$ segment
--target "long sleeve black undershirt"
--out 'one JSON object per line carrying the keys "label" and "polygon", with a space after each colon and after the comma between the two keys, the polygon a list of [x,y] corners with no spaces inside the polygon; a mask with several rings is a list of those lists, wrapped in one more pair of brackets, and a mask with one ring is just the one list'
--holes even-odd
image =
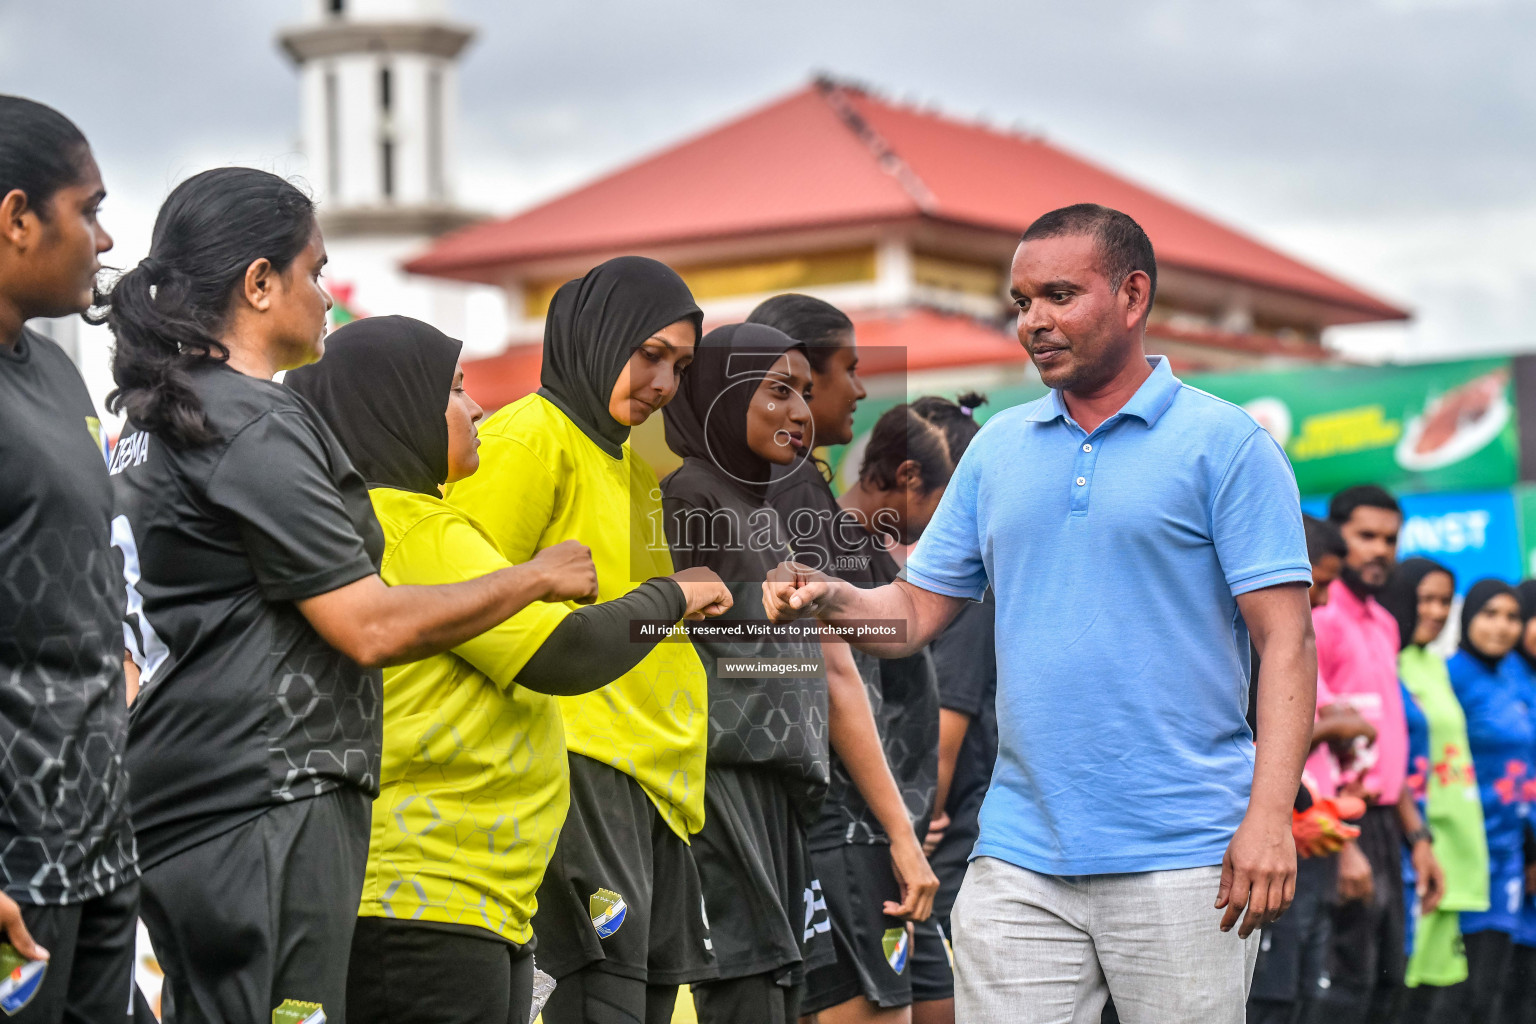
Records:
{"label": "long sleeve black undershirt", "polygon": [[686,612],[686,599],[679,584],[670,578],[659,577],[649,580],[619,599],[576,609],[559,624],[519,672],[515,682],[534,691],[554,696],[570,696],[594,691],[633,669],[654,647],[656,642],[631,642],[629,624],[631,620],[679,621]]}

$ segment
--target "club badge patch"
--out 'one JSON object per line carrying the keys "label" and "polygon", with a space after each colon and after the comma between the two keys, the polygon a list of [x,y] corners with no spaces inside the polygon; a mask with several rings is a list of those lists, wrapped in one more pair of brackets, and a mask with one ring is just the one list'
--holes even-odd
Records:
{"label": "club badge patch", "polygon": [[908,958],[909,946],[909,936],[906,928],[892,928],[885,931],[882,938],[882,944],[886,960],[896,974],[904,973]]}
{"label": "club badge patch", "polygon": [[326,1024],[327,1017],[321,1004],[290,999],[285,999],[272,1013],[272,1024]]}
{"label": "club badge patch", "polygon": [[35,961],[27,959],[8,944],[0,944],[0,1008],[8,1015],[14,1015],[26,1007],[40,988],[48,965],[46,961]]}
{"label": "club badge patch", "polygon": [[627,905],[623,897],[616,892],[606,889],[600,889],[589,898],[589,913],[599,938],[606,939],[615,933],[623,923],[627,912]]}

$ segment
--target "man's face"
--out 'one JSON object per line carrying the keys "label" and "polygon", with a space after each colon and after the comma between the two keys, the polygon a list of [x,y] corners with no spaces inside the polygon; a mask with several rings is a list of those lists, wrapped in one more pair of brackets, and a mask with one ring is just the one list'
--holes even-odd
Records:
{"label": "man's face", "polygon": [[1103,272],[1097,240],[1089,234],[1032,239],[1019,245],[1011,265],[1011,293],[1019,311],[1016,332],[1047,386],[1079,394],[1091,393],[1111,381],[1138,349],[1138,328],[1150,301],[1150,280],[1144,272],[1132,272],[1117,289]]}
{"label": "man's face", "polygon": [[1389,509],[1361,506],[1353,510],[1348,520],[1339,526],[1348,548],[1343,574],[1346,580],[1353,582],[1366,593],[1374,593],[1385,585],[1395,564],[1398,535],[1402,520],[1401,514]]}
{"label": "man's face", "polygon": [[1335,554],[1330,553],[1322,556],[1320,560],[1311,565],[1313,584],[1309,591],[1309,603],[1312,608],[1324,606],[1328,601],[1328,588],[1339,576],[1342,566],[1341,559]]}

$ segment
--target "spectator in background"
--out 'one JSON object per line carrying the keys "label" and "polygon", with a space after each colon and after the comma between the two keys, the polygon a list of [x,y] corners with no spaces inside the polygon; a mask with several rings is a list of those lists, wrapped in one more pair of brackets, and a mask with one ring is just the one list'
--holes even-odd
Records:
{"label": "spectator in background", "polygon": [[1345,777],[1346,792],[1357,793],[1368,802],[1359,840],[1342,850],[1326,970],[1307,1020],[1336,1024],[1395,1020],[1404,997],[1406,924],[1400,849],[1404,842],[1404,821],[1412,822],[1414,862],[1420,876],[1431,883],[1439,876],[1429,835],[1423,831],[1411,793],[1406,794],[1407,730],[1397,669],[1400,644],[1398,623],[1374,598],[1392,575],[1402,514],[1396,501],[1380,486],[1362,485],[1343,490],[1332,499],[1330,517],[1348,545],[1341,577],[1330,586],[1328,604],[1314,612],[1319,671],[1337,699],[1358,711],[1377,731],[1373,745],[1357,744],[1356,760]]}
{"label": "spectator in background", "polygon": [[[1514,939],[1515,945],[1505,991],[1503,1024],[1536,1024],[1536,827],[1528,814],[1525,831],[1525,858],[1526,894]],[[1528,706],[1536,710],[1536,579],[1528,579],[1516,587],[1524,623],[1520,642],[1516,645],[1513,666],[1518,669],[1526,684],[1525,699]],[[1536,780],[1527,780],[1527,803],[1536,802]],[[1531,763],[1536,764],[1536,752]]]}
{"label": "spectator in background", "polygon": [[1410,987],[1404,1019],[1416,1023],[1430,1021],[1443,1002],[1439,997],[1444,988],[1466,979],[1467,968],[1461,940],[1460,912],[1487,909],[1487,843],[1468,744],[1466,719],[1454,693],[1444,660],[1427,646],[1439,636],[1448,620],[1455,591],[1453,574],[1442,565],[1424,558],[1411,558],[1398,567],[1378,600],[1397,619],[1402,649],[1398,664],[1409,726],[1411,755],[1408,782],[1434,836],[1437,856],[1445,873],[1445,890],[1438,907],[1420,906],[1416,914],[1411,910],[1417,892],[1409,890],[1411,931],[1406,979]]}
{"label": "spectator in background", "polygon": [[[1337,882],[1338,852],[1347,838],[1358,836],[1358,830],[1340,822],[1334,800],[1338,767],[1332,748],[1346,746],[1358,738],[1374,739],[1375,730],[1347,705],[1334,702],[1323,676],[1318,676],[1318,713],[1312,736],[1313,746],[1296,799],[1293,832],[1299,856],[1295,900],[1287,914],[1264,930],[1247,1008],[1247,1024],[1288,1024],[1299,1019],[1316,990],[1325,965],[1331,926],[1328,904]],[[1329,587],[1340,575],[1347,547],[1336,526],[1324,520],[1304,515],[1304,526],[1313,581],[1308,600],[1314,610],[1327,604]],[[1253,655],[1249,724],[1256,730],[1258,655]]]}
{"label": "spectator in background", "polygon": [[1536,733],[1526,700],[1525,681],[1510,655],[1524,632],[1519,601],[1513,588],[1497,579],[1483,579],[1469,588],[1462,607],[1460,647],[1447,664],[1454,691],[1465,713],[1469,740],[1481,796],[1489,859],[1489,909],[1461,914],[1468,967],[1468,978],[1453,988],[1446,998],[1456,1020],[1481,1023],[1496,1020],[1524,898],[1524,844],[1527,803],[1525,790]]}

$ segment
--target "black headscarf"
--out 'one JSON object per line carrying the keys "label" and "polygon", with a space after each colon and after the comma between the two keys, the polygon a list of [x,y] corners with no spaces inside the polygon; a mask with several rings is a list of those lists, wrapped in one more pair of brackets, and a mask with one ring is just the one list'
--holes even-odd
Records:
{"label": "black headscarf", "polygon": [[[1532,618],[1536,618],[1536,579],[1527,579],[1514,588],[1520,603],[1522,620],[1528,626]],[[1525,635],[1523,630],[1521,641],[1515,648],[1534,673],[1536,673],[1536,653],[1527,649],[1525,642]]]}
{"label": "black headscarf", "polygon": [[1469,637],[1469,626],[1473,619],[1491,599],[1504,593],[1519,600],[1519,595],[1509,584],[1494,578],[1485,578],[1474,583],[1465,596],[1461,612],[1460,626],[1461,632],[1459,647],[1480,661],[1491,669],[1495,667],[1500,659],[1491,658],[1484,654],[1471,644]]}
{"label": "black headscarf", "polygon": [[608,408],[613,388],[632,353],[659,330],[681,319],[693,320],[696,342],[702,329],[702,313],[682,279],[667,265],[645,257],[626,256],[612,259],[558,288],[546,318],[540,394],[561,409],[591,440],[612,457],[620,458],[631,428],[612,418]]}
{"label": "black headscarf", "polygon": [[438,496],[449,471],[446,411],[462,344],[428,324],[403,316],[380,316],[353,321],[331,334],[320,362],[288,372],[284,383],[312,404],[338,438],[355,467],[370,487],[381,486]]}
{"label": "black headscarf", "polygon": [[779,330],[761,324],[735,324],[717,328],[704,337],[683,380],[677,397],[663,409],[667,446],[678,456],[703,460],[723,471],[747,492],[765,498],[773,465],[752,451],[747,443],[746,424],[751,398],[770,369],[789,349],[805,347]]}
{"label": "black headscarf", "polygon": [[1385,585],[1376,596],[1378,603],[1393,615],[1399,625],[1400,639],[1400,648],[1405,650],[1414,644],[1413,638],[1418,626],[1418,588],[1425,577],[1434,572],[1442,572],[1451,577],[1454,587],[1454,575],[1448,568],[1427,558],[1417,557],[1405,560],[1396,567]]}

